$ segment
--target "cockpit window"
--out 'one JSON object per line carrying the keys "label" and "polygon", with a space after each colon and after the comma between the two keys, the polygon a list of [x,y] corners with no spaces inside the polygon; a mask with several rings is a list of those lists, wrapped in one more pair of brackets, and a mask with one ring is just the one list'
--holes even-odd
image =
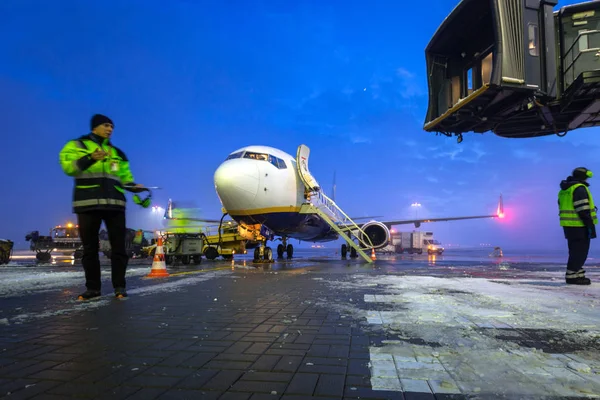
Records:
{"label": "cockpit window", "polygon": [[255,160],[267,161],[277,168],[280,169],[286,169],[287,167],[285,161],[269,154],[263,153],[246,152],[242,158],[256,159]]}
{"label": "cockpit window", "polygon": [[258,160],[268,161],[269,159],[269,155],[264,153],[258,153],[250,152],[246,152],[244,156],[244,158],[248,158]]}
{"label": "cockpit window", "polygon": [[229,155],[226,159],[227,160],[238,158],[241,158],[244,152],[242,151],[234,153],[233,153]]}
{"label": "cockpit window", "polygon": [[278,166],[278,168],[282,169],[286,169],[287,167],[287,166],[284,160],[277,158]]}

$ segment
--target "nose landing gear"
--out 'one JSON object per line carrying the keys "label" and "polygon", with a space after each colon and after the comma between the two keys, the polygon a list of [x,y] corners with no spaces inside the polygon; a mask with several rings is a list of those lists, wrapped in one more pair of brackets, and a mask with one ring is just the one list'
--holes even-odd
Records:
{"label": "nose landing gear", "polygon": [[271,248],[266,246],[266,242],[264,242],[260,244],[260,246],[255,248],[254,251],[254,257],[253,262],[256,263],[273,263],[274,261],[273,256],[273,252]]}

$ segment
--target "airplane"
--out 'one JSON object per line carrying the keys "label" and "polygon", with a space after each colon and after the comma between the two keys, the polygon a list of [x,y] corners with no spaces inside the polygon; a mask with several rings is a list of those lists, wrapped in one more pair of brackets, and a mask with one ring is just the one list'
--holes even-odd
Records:
{"label": "airplane", "polygon": [[[287,243],[288,239],[294,239],[310,242],[325,242],[337,240],[341,235],[321,214],[301,212],[303,205],[320,201],[333,202],[324,195],[319,184],[308,170],[308,161],[310,150],[306,145],[299,145],[296,158],[285,152],[269,146],[251,145],[232,151],[214,173],[214,184],[224,212],[250,233],[258,228],[265,239],[263,243],[254,250],[255,261],[263,260],[268,261],[273,259],[272,249],[266,246],[268,240],[273,241],[275,236],[280,237],[282,243],[277,246],[277,257],[282,258],[284,252],[291,259],[294,251],[292,244]],[[418,228],[422,223],[485,218],[504,218],[502,198],[501,194],[496,214],[490,215],[384,221],[372,220],[355,227],[362,231],[363,236],[368,236],[369,250],[385,247],[391,241],[390,226],[405,224],[413,224]],[[342,244],[341,254],[344,259],[349,246]],[[331,206],[327,208],[330,219],[336,220]],[[356,251],[354,247],[350,249],[351,257],[356,257]],[[353,235],[361,237],[355,230]]]}

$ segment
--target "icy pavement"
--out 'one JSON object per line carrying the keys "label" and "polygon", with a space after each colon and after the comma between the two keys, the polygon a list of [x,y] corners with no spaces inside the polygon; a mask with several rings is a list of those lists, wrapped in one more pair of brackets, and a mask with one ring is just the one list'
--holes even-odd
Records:
{"label": "icy pavement", "polygon": [[346,291],[371,289],[372,294],[364,294],[365,310],[346,302],[333,305],[357,318],[365,318],[370,329],[382,329],[387,337],[395,337],[369,349],[372,389],[434,393],[486,395],[502,395],[512,399],[527,396],[573,396],[600,397],[600,287],[598,283],[585,287],[572,287],[558,282],[565,275],[555,272],[555,282],[519,279],[492,279],[454,277],[353,275],[347,279],[325,280],[336,290]]}
{"label": "icy pavement", "polygon": [[[65,267],[66,266],[38,265],[39,266],[14,266],[4,267],[1,272],[0,299],[9,299],[17,303],[19,297],[38,295],[49,295],[32,306],[28,301],[29,306],[20,306],[13,309],[8,309],[4,307],[0,310],[0,325],[20,324],[34,320],[100,308],[109,305],[114,299],[110,278],[111,274],[109,266],[102,268],[102,279],[103,285],[105,294],[99,298],[88,302],[79,302],[74,299],[79,290],[84,290],[85,277],[81,266]],[[145,296],[160,293],[176,292],[210,279],[231,275],[232,270],[198,270],[183,272],[171,271],[172,277],[167,280],[145,278],[150,270],[150,265],[134,265],[127,269],[128,292],[132,295]]]}

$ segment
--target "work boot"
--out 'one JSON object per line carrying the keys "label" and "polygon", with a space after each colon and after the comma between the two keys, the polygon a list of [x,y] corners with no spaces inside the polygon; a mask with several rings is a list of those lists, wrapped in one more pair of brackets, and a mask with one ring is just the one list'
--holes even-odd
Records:
{"label": "work boot", "polygon": [[115,288],[115,297],[118,298],[124,298],[128,297],[127,293],[125,288]]}
{"label": "work boot", "polygon": [[591,280],[589,278],[583,277],[579,277],[575,278],[566,278],[566,282],[567,284],[584,285],[589,285],[591,284]]}
{"label": "work boot", "polygon": [[92,290],[88,289],[83,293],[78,296],[77,300],[89,300],[101,296],[101,291],[99,290]]}
{"label": "work boot", "polygon": [[585,272],[587,272],[583,269],[579,269],[581,270],[575,271],[567,270],[565,278],[566,278],[566,284],[586,285],[590,285],[591,283],[590,279],[589,279],[585,277]]}

